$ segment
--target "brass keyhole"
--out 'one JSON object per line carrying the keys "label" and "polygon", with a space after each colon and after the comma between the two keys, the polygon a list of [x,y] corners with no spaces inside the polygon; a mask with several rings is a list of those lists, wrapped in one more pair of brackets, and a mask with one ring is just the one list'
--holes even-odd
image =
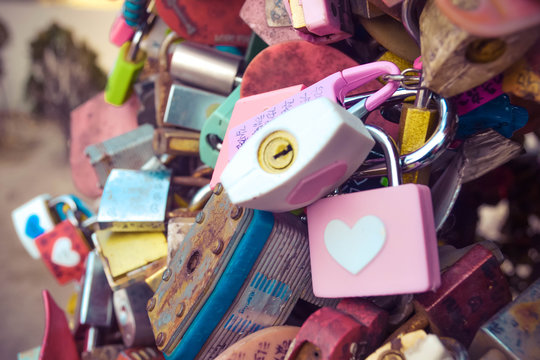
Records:
{"label": "brass keyhole", "polygon": [[258,152],[258,162],[263,170],[270,173],[277,173],[285,171],[294,163],[297,152],[297,146],[296,139],[289,133],[285,131],[277,131],[265,137],[260,146]]}

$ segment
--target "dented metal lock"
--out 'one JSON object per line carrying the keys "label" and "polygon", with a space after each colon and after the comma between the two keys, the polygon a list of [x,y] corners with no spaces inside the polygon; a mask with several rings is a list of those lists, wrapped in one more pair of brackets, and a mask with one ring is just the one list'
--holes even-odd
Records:
{"label": "dented metal lock", "polygon": [[167,248],[167,243],[165,235],[161,232],[113,232],[106,230],[100,230],[92,235],[93,241],[101,257],[104,264],[105,273],[110,286],[114,290],[125,287],[134,282],[144,282],[146,278],[151,276],[162,268],[166,264]]}
{"label": "dented metal lock", "polygon": [[85,153],[88,157],[98,177],[100,185],[103,188],[110,173],[113,168],[138,170],[154,156],[152,149],[152,142],[154,130],[152,125],[144,124],[133,130],[113,138],[89,146],[85,149]]}
{"label": "dented metal lock", "polygon": [[101,229],[124,232],[141,231],[165,231],[165,221],[171,178],[170,170],[154,171],[113,169],[110,174],[104,187],[102,198],[97,217],[98,224]]}
{"label": "dented metal lock", "polygon": [[283,324],[300,298],[318,306],[335,303],[314,297],[310,288],[309,261],[305,224],[291,214],[277,214],[244,208],[231,204],[222,186],[218,185],[214,190],[214,194],[195,220],[195,224],[180,245],[169,266],[163,274],[162,281],[154,296],[149,300],[147,308],[158,347],[170,359],[206,359],[215,357],[228,346],[243,337],[264,327]]}

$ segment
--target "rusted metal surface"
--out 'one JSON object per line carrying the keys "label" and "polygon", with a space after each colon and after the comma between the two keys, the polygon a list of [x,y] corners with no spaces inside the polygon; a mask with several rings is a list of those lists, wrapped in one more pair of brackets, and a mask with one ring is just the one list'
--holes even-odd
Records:
{"label": "rusted metal surface", "polygon": [[438,335],[453,337],[468,348],[479,327],[504,306],[511,301],[509,286],[499,266],[499,262],[491,251],[480,245],[476,245],[441,276],[441,287],[436,291],[419,294],[415,296],[415,304],[416,312],[423,315],[429,319],[430,329]]}
{"label": "rusted metal surface", "polygon": [[[230,212],[233,207],[224,190],[218,195],[214,194],[202,211],[205,215],[200,223],[195,223],[181,244],[170,263],[171,275],[170,279],[161,282],[154,296],[156,303],[154,309],[148,312],[154,333],[165,337],[160,347],[158,343],[159,350],[169,353],[173,350],[217,283],[253,215],[253,210],[246,209],[237,220],[231,219]],[[217,254],[214,253],[215,243],[219,240],[223,241],[223,250]]]}

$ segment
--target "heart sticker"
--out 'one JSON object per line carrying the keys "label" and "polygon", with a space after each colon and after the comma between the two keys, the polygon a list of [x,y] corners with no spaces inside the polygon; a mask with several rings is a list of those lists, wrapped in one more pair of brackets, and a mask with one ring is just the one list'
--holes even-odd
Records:
{"label": "heart sticker", "polygon": [[44,233],[45,231],[41,226],[39,216],[35,214],[32,214],[32,215],[28,217],[25,228],[25,234],[29,237],[33,239]]}
{"label": "heart sticker", "polygon": [[80,260],[80,254],[72,249],[72,243],[70,239],[66,237],[60,237],[55,243],[52,250],[51,257],[51,261],[56,264],[61,266],[68,267],[73,267],[79,264]]}
{"label": "heart sticker", "polygon": [[358,273],[375,258],[382,248],[386,239],[386,230],[383,222],[378,216],[369,215],[361,218],[356,222],[352,229],[341,220],[335,219],[329,222],[325,228],[324,237],[324,242],[329,253],[338,264],[354,275]]}

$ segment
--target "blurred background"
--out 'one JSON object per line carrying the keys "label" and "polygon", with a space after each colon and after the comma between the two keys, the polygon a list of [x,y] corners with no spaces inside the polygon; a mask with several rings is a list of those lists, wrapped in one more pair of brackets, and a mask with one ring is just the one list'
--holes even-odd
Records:
{"label": "blurred background", "polygon": [[39,194],[48,193],[53,196],[69,193],[78,194],[72,182],[68,159],[69,111],[103,89],[108,71],[112,68],[118,49],[108,41],[108,33],[114,18],[121,6],[122,1],[98,0],[41,1],[33,0],[0,0],[0,236],[2,240],[0,282],[0,359],[16,359],[17,353],[39,345],[43,336],[45,316],[41,291],[48,288],[59,305],[66,308],[75,290],[74,285],[59,286],[41,261],[30,258],[16,236],[10,216],[12,210]]}

